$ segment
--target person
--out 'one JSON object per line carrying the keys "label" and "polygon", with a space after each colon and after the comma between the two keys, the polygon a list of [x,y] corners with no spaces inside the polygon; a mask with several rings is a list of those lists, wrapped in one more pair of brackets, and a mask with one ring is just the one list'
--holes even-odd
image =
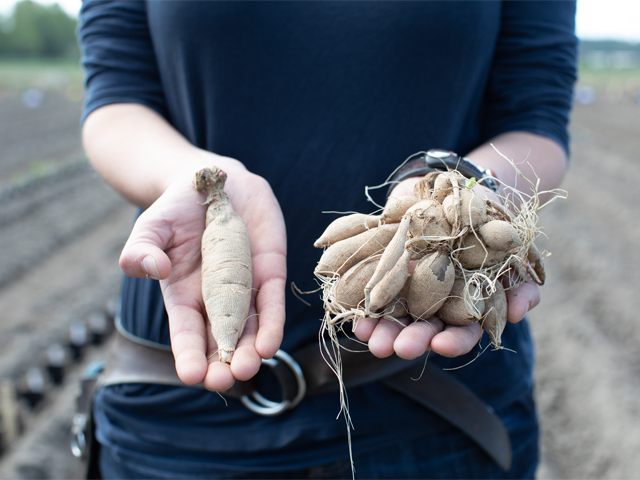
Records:
{"label": "person", "polygon": [[[569,116],[576,73],[575,2],[296,2],[150,2],[84,0],[78,30],[86,76],[86,96],[82,118],[84,146],[91,164],[118,193],[141,209],[122,254],[122,328],[131,336],[171,348],[183,387],[144,383],[115,384],[98,390],[93,408],[103,477],[114,478],[351,478],[346,424],[336,419],[340,409],[337,392],[305,398],[296,408],[276,417],[257,416],[236,400],[217,395],[237,381],[249,380],[279,348],[288,352],[316,342],[323,312],[320,299],[308,297],[308,305],[295,298],[289,283],[306,292],[317,288],[312,273],[321,253],[312,245],[333,218],[324,211],[373,211],[364,194],[364,186],[379,185],[407,156],[433,147],[462,153],[478,166],[491,170],[503,186],[529,188],[500,154],[515,160],[528,178],[540,178],[540,191],[558,187],[567,169]],[[532,478],[538,462],[538,428],[533,395],[533,343],[524,315],[540,301],[539,287],[529,281],[508,293],[508,321],[501,350],[477,353],[488,342],[478,324],[451,328],[435,318],[405,325],[371,319],[361,322],[355,333],[377,357],[417,358],[430,350],[429,362],[449,371],[499,414],[510,435],[513,446],[513,466],[506,473],[458,429],[411,400],[377,382],[349,389],[353,456],[357,476],[364,478]],[[204,226],[203,197],[190,186],[196,170],[215,165],[229,174],[225,189],[247,227],[251,247],[254,289],[250,316],[230,366],[217,361],[200,292],[200,239]],[[411,194],[417,176],[398,183],[393,194]],[[206,389],[189,387],[202,382]]]}

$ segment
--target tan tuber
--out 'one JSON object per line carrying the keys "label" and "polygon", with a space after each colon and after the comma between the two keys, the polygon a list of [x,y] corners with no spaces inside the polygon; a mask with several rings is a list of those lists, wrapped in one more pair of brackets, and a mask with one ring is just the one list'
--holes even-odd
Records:
{"label": "tan tuber", "polygon": [[217,344],[220,361],[230,364],[240,336],[248,317],[252,291],[252,264],[248,237],[245,225],[233,209],[224,190],[227,174],[218,168],[207,168],[198,172],[194,180],[194,189],[207,192],[207,198],[205,202],[208,206],[201,246],[202,262],[202,293],[213,336]]}

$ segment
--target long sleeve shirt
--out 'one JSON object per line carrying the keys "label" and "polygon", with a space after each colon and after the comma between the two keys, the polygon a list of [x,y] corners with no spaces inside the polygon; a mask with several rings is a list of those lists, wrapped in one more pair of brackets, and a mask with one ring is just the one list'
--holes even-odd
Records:
{"label": "long sleeve shirt", "polygon": [[[408,155],[431,148],[449,149],[463,154],[503,132],[526,131],[549,137],[568,150],[567,130],[575,72],[574,2],[503,1],[354,2],[114,1],[88,1],[83,4],[78,29],[86,72],[86,99],[83,118],[104,105],[126,102],[141,103],[160,113],[195,146],[242,161],[248,169],[268,180],[282,208],[287,228],[289,281],[305,292],[318,288],[312,272],[322,252],[312,245],[333,217],[322,211],[370,212],[376,208],[365,199],[364,186],[380,185]],[[345,422],[335,419],[339,411],[338,393],[306,399],[294,410],[276,418],[259,418],[231,399],[228,405],[215,393],[183,388],[123,384],[103,390],[96,399],[99,440],[122,449],[164,456],[163,461],[188,463],[190,458],[205,458],[218,465],[243,465],[260,469],[319,464],[347,454]],[[468,366],[451,372],[496,409],[508,404],[533,387],[533,347],[526,321],[507,327],[502,342],[509,350],[487,351]],[[405,397],[374,384],[348,391],[354,427],[354,448],[366,449],[381,442],[446,428],[443,422]],[[160,343],[169,344],[168,323],[157,281],[124,278],[122,324],[131,334]],[[284,351],[317,341],[323,307],[319,297],[308,296],[309,307],[288,292]],[[432,356],[430,360],[445,368],[464,365],[478,354],[475,350],[465,357],[448,359]],[[371,193],[382,204],[385,188]]]}

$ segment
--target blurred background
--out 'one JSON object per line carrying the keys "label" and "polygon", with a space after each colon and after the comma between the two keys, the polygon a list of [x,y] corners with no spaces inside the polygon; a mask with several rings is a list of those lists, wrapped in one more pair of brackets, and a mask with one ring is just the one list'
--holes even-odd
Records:
{"label": "blurred background", "polygon": [[[80,463],[71,455],[68,442],[80,374],[104,358],[113,319],[117,316],[120,275],[117,260],[131,224],[134,209],[112,192],[89,167],[82,151],[79,123],[83,79],[74,32],[80,1],[44,2],[0,0],[0,309],[0,478],[80,478]],[[537,393],[542,424],[542,461],[539,478],[638,478],[640,465],[637,453],[640,449],[640,332],[638,290],[640,283],[639,225],[636,219],[640,177],[640,2],[621,0],[578,0],[577,31],[580,41],[580,72],[572,118],[572,165],[564,187],[569,192],[568,199],[555,201],[539,213],[543,233],[538,246],[553,254],[546,260],[548,283],[543,288],[543,303],[529,314],[538,350]]]}

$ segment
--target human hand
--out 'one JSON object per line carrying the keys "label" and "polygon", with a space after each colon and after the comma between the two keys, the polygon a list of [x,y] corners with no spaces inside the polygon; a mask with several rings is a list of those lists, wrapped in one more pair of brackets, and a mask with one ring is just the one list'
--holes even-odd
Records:
{"label": "human hand", "polygon": [[[465,326],[456,326],[448,325],[436,317],[414,322],[410,317],[406,317],[397,322],[384,319],[370,318],[358,319],[354,326],[354,333],[358,339],[367,343],[372,354],[380,358],[385,358],[395,353],[400,357],[406,359],[414,359],[431,350],[445,357],[454,357],[466,354],[479,342],[483,332],[478,322]],[[525,314],[540,302],[540,292],[537,284],[530,280],[515,288],[507,290],[507,321],[513,323],[521,321]],[[392,196],[408,196],[414,194],[413,187],[421,178],[413,177],[400,182],[392,192]],[[486,198],[498,198],[487,191]]]}
{"label": "human hand", "polygon": [[201,239],[205,224],[206,205],[201,205],[207,195],[194,191],[192,184],[195,170],[179,176],[166,190],[138,219],[123,250],[120,260],[121,269],[129,276],[159,279],[168,315],[172,348],[176,362],[176,370],[181,380],[188,384],[204,383],[206,388],[217,391],[229,388],[235,380],[247,380],[256,374],[263,358],[271,358],[279,347],[282,339],[285,313],[284,308],[286,269],[286,236],[284,222],[278,202],[266,181],[242,168],[226,169],[229,176],[225,189],[236,212],[246,224],[252,255],[253,291],[249,316],[230,366],[217,360],[217,347],[213,338],[202,298],[201,275]]}

